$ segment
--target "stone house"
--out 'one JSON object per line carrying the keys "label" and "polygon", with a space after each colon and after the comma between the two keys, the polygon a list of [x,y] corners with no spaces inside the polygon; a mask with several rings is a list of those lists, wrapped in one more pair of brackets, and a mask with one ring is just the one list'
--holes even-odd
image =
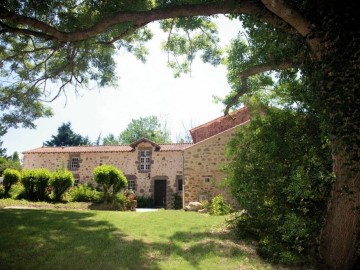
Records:
{"label": "stone house", "polygon": [[23,152],[24,158],[23,165],[25,169],[36,168],[46,168],[52,171],[63,168],[72,171],[77,183],[94,183],[92,171],[97,165],[110,164],[120,169],[127,176],[129,189],[133,189],[136,195],[152,196],[156,206],[163,206],[170,207],[171,196],[176,192],[182,196],[184,206],[191,201],[209,200],[221,192],[230,200],[225,190],[219,186],[224,176],[219,170],[219,166],[225,163],[226,159],[224,155],[226,144],[235,133],[237,128],[250,120],[250,114],[248,108],[243,108],[228,116],[223,116],[189,131],[194,143],[157,144],[145,138],[139,140],[129,145],[89,146],[65,147],[42,147]]}

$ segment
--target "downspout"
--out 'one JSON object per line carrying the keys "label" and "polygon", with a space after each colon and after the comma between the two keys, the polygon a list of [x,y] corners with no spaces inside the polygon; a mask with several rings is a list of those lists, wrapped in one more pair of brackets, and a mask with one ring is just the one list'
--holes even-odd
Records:
{"label": "downspout", "polygon": [[184,210],[185,207],[185,168],[184,161],[185,163],[184,152],[186,151],[182,150],[182,170],[183,174],[182,189],[182,204]]}

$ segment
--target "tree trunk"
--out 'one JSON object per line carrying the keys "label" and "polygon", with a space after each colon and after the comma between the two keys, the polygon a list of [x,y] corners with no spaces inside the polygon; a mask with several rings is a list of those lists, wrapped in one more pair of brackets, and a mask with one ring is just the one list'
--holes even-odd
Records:
{"label": "tree trunk", "polygon": [[[329,137],[331,143],[333,160],[333,167],[336,178],[333,188],[324,225],[320,237],[320,254],[325,263],[332,269],[354,269],[359,256],[360,196],[360,122],[360,82],[359,35],[358,30],[349,28],[347,32],[343,31],[339,32],[335,30],[325,36],[325,54],[322,60],[322,67],[323,75],[318,95],[320,107],[327,125]],[[336,29],[335,24],[329,29]]]}
{"label": "tree trunk", "polygon": [[[359,212],[360,200],[360,186],[359,161],[357,164],[358,173],[354,173],[349,166],[346,157],[348,154],[340,150],[333,153],[333,166],[336,177],[336,181],[333,187],[331,198],[329,205],[327,217],[321,234],[320,253],[325,263],[332,269],[352,269],[355,265],[358,255],[356,250],[358,242],[360,218]],[[333,147],[338,149],[338,143],[333,141]]]}

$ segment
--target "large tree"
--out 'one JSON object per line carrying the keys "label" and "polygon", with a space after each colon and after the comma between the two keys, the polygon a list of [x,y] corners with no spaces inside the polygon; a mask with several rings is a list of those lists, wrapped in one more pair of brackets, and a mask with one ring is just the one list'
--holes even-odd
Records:
{"label": "large tree", "polygon": [[47,146],[72,146],[87,145],[91,145],[91,143],[88,137],[84,137],[79,134],[75,133],[72,129],[70,121],[66,123],[63,123],[58,129],[58,134],[56,135],[52,135],[52,136],[51,140],[45,142],[46,147]]}
{"label": "large tree", "polygon": [[[1,94],[7,105],[14,109],[14,114],[21,112],[21,104],[14,102],[19,95],[29,93],[35,102],[45,98],[53,100],[71,84],[76,87],[94,80],[101,86],[113,82],[115,77],[113,56],[117,48],[124,47],[133,52],[140,58],[145,54],[142,43],[152,37],[145,27],[151,21],[164,20],[162,27],[170,33],[166,49],[175,54],[188,54],[184,63],[169,62],[174,67],[187,72],[197,50],[203,50],[203,59],[214,64],[219,62],[216,46],[215,30],[207,16],[218,14],[234,14],[249,22],[245,25],[254,34],[267,27],[268,38],[275,32],[274,38],[281,32],[285,37],[281,42],[289,43],[294,49],[298,46],[301,50],[286,54],[284,58],[268,55],[259,58],[239,74],[241,88],[237,89],[240,94],[246,91],[248,78],[254,74],[274,69],[284,69],[294,66],[299,67],[307,79],[307,91],[312,92],[317,101],[316,108],[325,121],[331,146],[336,180],[321,237],[321,253],[325,262],[332,268],[349,269],[359,256],[356,252],[359,236],[360,176],[359,147],[360,134],[359,67],[359,14],[355,1],[323,0],[316,1],[306,0],[225,0],[221,1],[205,0],[184,0],[92,1],[88,0],[82,1],[70,0],[38,1],[4,0],[0,6],[0,52],[3,81],[1,85]],[[52,93],[50,82],[59,82],[58,92]],[[185,29],[185,37],[175,33],[178,28]],[[201,31],[203,35],[196,34],[195,30]],[[3,113],[9,107],[2,107]],[[282,45],[274,40],[274,44]],[[300,61],[303,55],[305,61]]]}

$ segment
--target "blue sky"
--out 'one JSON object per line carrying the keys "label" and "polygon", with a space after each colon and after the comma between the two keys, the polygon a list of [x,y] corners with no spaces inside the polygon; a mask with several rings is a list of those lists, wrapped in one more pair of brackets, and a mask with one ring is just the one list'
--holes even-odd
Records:
{"label": "blue sky", "polygon": [[[130,54],[120,51],[117,57],[117,73],[119,78],[117,86],[99,89],[95,87],[89,91],[85,89],[80,91],[80,95],[76,96],[73,92],[68,91],[67,98],[63,96],[50,104],[55,114],[52,118],[41,119],[36,121],[37,128],[32,130],[28,129],[10,129],[6,135],[2,138],[4,147],[9,155],[16,151],[20,152],[39,147],[53,135],[57,134],[57,128],[64,122],[70,121],[75,132],[88,137],[94,142],[100,134],[103,137],[111,133],[117,135],[126,128],[127,124],[133,119],[154,115],[166,119],[167,125],[174,140],[185,132],[185,128],[190,128],[204,123],[222,115],[224,109],[222,105],[213,103],[212,95],[225,96],[230,90],[226,77],[226,70],[224,66],[213,67],[208,64],[204,64],[198,59],[193,63],[191,76],[185,74],[180,78],[174,78],[172,72],[167,66],[167,54],[160,49],[161,43],[167,36],[159,31],[156,22],[149,27],[154,30],[155,34],[153,38],[147,45],[150,53],[145,64],[137,60]],[[230,39],[235,38],[241,29],[239,22],[232,22],[220,16],[216,20],[219,27],[220,37],[223,45],[228,44]]]}

